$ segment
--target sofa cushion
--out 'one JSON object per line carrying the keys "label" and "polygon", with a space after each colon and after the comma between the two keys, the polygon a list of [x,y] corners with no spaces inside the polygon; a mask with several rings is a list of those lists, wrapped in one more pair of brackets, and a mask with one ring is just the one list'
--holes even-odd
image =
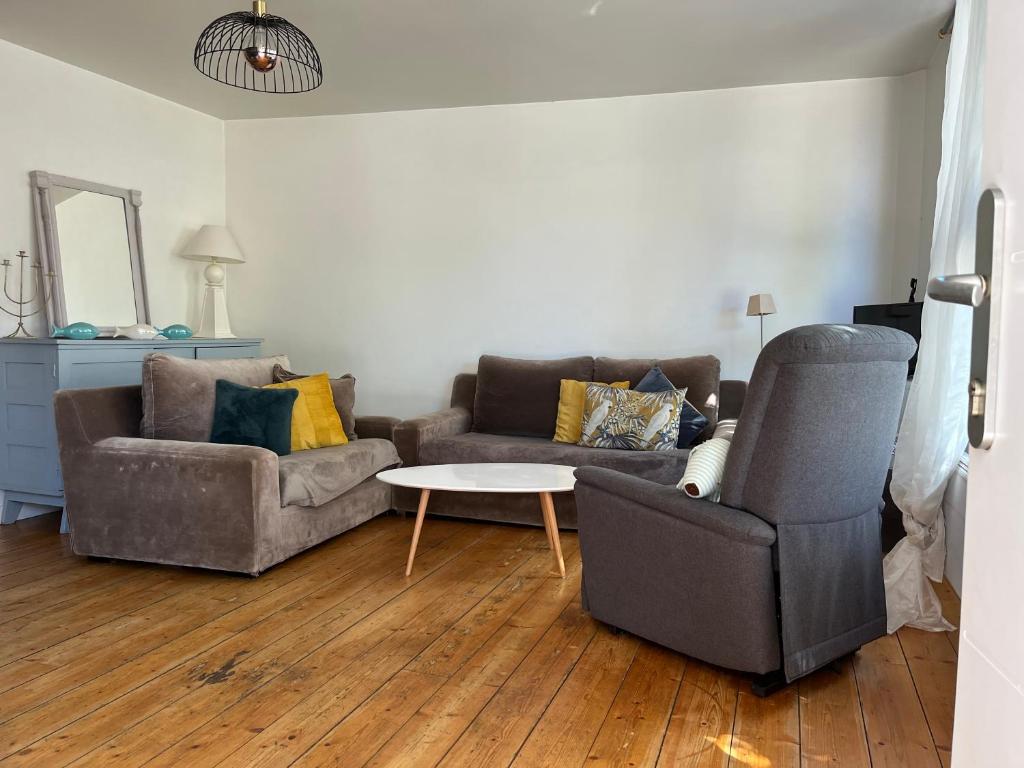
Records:
{"label": "sofa cushion", "polygon": [[[703,433],[708,424],[708,419],[701,413],[688,401],[684,401],[680,414],[679,434],[677,448],[689,448]],[[655,365],[634,388],[637,392],[661,392],[675,389],[674,385],[659,367]],[[719,402],[719,414],[722,406]]]}
{"label": "sofa cushion", "polygon": [[[350,372],[336,378],[329,378],[329,383],[334,404],[341,421],[344,432],[348,440],[357,440],[354,411],[356,379]],[[297,379],[308,378],[308,374],[298,374],[288,370],[282,366],[274,366],[273,380],[278,383],[287,382]]]}
{"label": "sofa cushion", "polygon": [[[483,355],[479,360],[473,415],[473,431],[484,433],[544,437],[550,440],[555,434],[561,379],[592,381],[594,362],[592,357],[578,357],[555,360],[525,360]],[[619,379],[601,379],[606,382]]]}
{"label": "sofa cushion", "polygon": [[594,381],[614,381],[626,379],[638,383],[651,368],[657,365],[677,389],[687,389],[687,400],[708,419],[708,424],[698,439],[710,437],[717,421],[720,380],[720,361],[712,355],[657,360],[649,358],[639,359],[620,359],[599,357],[595,360]]}
{"label": "sofa cushion", "polygon": [[221,379],[216,381],[214,414],[209,442],[218,444],[243,445],[265,448],[281,456],[290,455],[292,448],[292,434],[293,410],[299,394],[296,390],[276,391],[244,386]]}
{"label": "sofa cushion", "polygon": [[614,469],[639,477],[665,483],[676,483],[683,474],[689,450],[675,449],[660,451],[632,451],[584,447],[556,442],[539,437],[497,435],[471,432],[448,437],[437,438],[424,443],[420,449],[419,459],[422,464],[505,462],[546,463],[574,466],[595,466]]}
{"label": "sofa cushion", "polygon": [[586,389],[586,398],[582,418],[581,438],[577,443],[582,446],[648,451],[660,451],[677,449],[681,410],[685,401],[685,390],[674,389],[662,392],[641,392],[589,383]]}
{"label": "sofa cushion", "polygon": [[279,470],[281,506],[294,506],[313,507],[322,505],[341,495],[381,470],[401,464],[394,445],[391,441],[375,438],[368,438],[341,445],[298,452],[279,458]]}
{"label": "sofa cushion", "polygon": [[284,356],[247,359],[213,360],[195,360],[181,358],[161,353],[146,355],[143,362],[142,377],[143,416],[139,430],[143,438],[205,442],[209,440],[213,422],[216,380],[221,379],[245,386],[258,387],[272,382],[272,372],[275,365],[289,366],[288,358]]}

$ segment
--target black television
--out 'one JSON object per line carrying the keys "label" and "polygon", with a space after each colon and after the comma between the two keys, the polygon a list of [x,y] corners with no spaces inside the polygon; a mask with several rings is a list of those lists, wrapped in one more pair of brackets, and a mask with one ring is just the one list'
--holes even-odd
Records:
{"label": "black television", "polygon": [[[853,313],[853,324],[866,324],[890,327],[905,331],[913,337],[916,342],[920,343],[921,332],[922,302],[908,303],[880,304],[855,306]],[[916,352],[909,362],[908,376],[912,377],[915,371],[917,359]]]}

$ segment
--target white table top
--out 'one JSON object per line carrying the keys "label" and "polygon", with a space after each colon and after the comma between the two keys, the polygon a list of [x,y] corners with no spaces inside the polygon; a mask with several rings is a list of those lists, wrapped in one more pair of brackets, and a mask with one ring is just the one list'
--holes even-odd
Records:
{"label": "white table top", "polygon": [[392,485],[430,490],[502,493],[534,493],[572,491],[575,483],[574,467],[548,464],[514,463],[483,463],[479,464],[455,464],[419,466],[386,470],[377,474],[377,478]]}

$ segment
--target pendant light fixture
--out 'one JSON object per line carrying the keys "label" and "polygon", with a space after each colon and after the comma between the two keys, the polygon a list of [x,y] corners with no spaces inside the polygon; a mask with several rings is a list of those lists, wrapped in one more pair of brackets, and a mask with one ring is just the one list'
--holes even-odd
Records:
{"label": "pendant light fixture", "polygon": [[200,35],[194,51],[194,62],[197,69],[210,78],[232,86],[263,93],[300,93],[310,91],[321,85],[323,77],[321,60],[315,47],[307,35],[283,18],[268,14],[266,10],[266,0],[254,0],[252,12],[236,12],[220,17],[207,26]]}

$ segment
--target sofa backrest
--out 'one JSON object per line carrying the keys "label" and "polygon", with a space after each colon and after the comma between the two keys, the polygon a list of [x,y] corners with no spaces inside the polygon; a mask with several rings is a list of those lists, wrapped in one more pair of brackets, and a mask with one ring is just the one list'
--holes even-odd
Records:
{"label": "sofa backrest", "polygon": [[554,436],[561,379],[569,379],[591,381],[593,376],[594,358],[584,356],[554,360],[526,360],[484,355],[479,360],[473,414],[473,431],[496,434],[530,436],[550,438]]}
{"label": "sofa backrest", "polygon": [[688,388],[687,398],[709,418],[708,435],[717,422],[720,379],[720,362],[714,355],[667,359],[628,359],[577,357],[554,360],[524,360],[485,355],[480,358],[477,374],[458,374],[453,384],[451,406],[468,408],[473,416],[473,432],[552,438],[555,427],[561,379],[610,382],[628,380],[635,386],[653,365],[658,364],[676,386]]}
{"label": "sofa backrest", "polygon": [[791,329],[770,341],[758,357],[726,463],[721,492],[721,503],[750,512],[771,523],[793,525],[847,520],[876,508],[881,499],[906,385],[908,362],[917,347],[912,338],[901,331],[873,326],[819,325]]}
{"label": "sofa backrest", "polygon": [[288,357],[282,355],[262,358],[219,360],[189,360],[161,353],[148,354],[143,363],[142,380],[143,415],[140,432],[142,437],[149,438],[202,442],[208,441],[212,428],[216,380],[223,379],[246,386],[260,386],[273,383],[274,365],[290,368]]}

